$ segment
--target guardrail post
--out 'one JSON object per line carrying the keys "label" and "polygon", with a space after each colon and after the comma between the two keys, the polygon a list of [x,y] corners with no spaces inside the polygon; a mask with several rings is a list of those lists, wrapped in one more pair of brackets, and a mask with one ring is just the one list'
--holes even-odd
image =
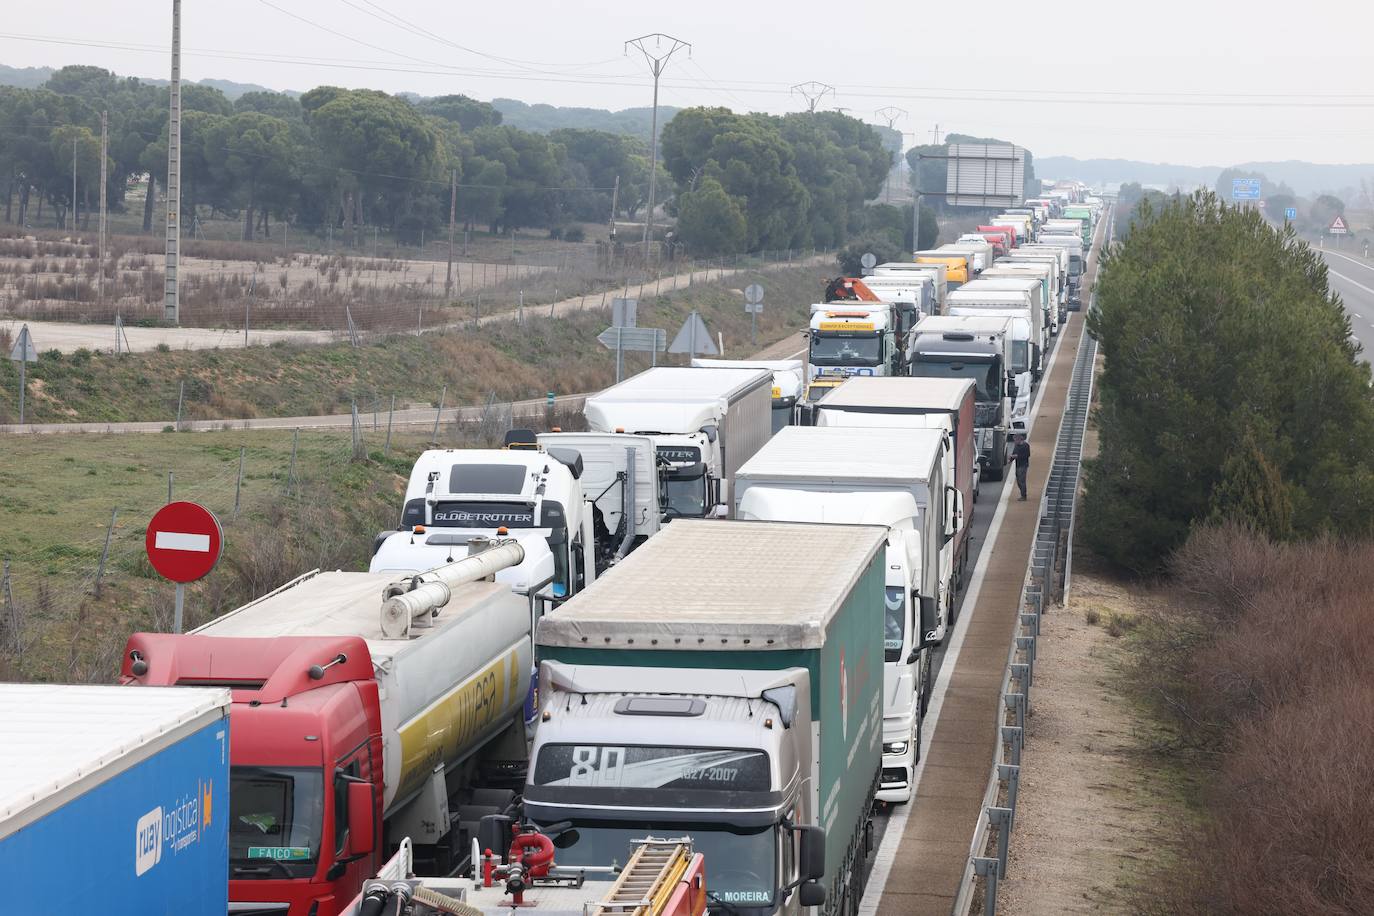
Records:
{"label": "guardrail post", "polygon": [[1005,784],[1007,791],[1007,808],[1011,811],[1014,819],[1019,791],[1019,766],[1007,764],[998,764],[997,768],[1000,780]]}
{"label": "guardrail post", "polygon": [[[1007,693],[1003,695],[1004,702],[1007,708],[1014,711],[1016,728],[1024,730],[1026,709],[1026,695],[1023,691],[1014,693]],[[1013,669],[1023,666],[1013,665]]]}
{"label": "guardrail post", "polygon": [[1040,631],[1040,619],[1038,615],[1032,612],[1023,612],[1020,616],[1020,621],[1023,626],[1028,628],[1030,635],[1039,637]]}
{"label": "guardrail post", "polygon": [[998,874],[998,862],[997,858],[976,857],[972,859],[975,875],[985,878],[984,916],[994,916],[996,909]]}
{"label": "guardrail post", "polygon": [[990,823],[996,827],[998,832],[997,847],[998,878],[1006,878],[1007,859],[1012,817],[1012,812],[1009,808],[989,806],[986,810]]}
{"label": "guardrail post", "polygon": [[1012,765],[1019,766],[1021,762],[1021,753],[1024,741],[1024,732],[1021,727],[1013,726],[1002,726],[1002,740],[1008,744],[1009,751],[1007,756]]}

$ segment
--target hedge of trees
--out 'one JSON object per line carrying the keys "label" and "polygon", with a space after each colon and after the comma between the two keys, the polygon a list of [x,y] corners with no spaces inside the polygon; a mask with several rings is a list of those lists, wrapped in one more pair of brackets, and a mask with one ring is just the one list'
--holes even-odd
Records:
{"label": "hedge of trees", "polygon": [[[299,97],[252,91],[231,101],[215,88],[183,86],[182,159],[183,224],[197,211],[241,216],[245,240],[270,231],[272,222],[288,220],[307,229],[381,225],[408,242],[447,223],[450,179],[458,171],[458,214],[465,224],[498,232],[532,226],[555,227],[572,220],[609,221],[612,188],[619,175],[618,208],[623,218],[634,218],[647,195],[647,146],[633,138],[586,130],[560,130],[544,136],[501,124],[501,114],[489,105],[458,94],[414,101],[376,91],[321,86]],[[98,197],[100,111],[109,111],[109,207],[122,211],[128,181],[150,175],[143,211],[143,231],[152,231],[156,194],[166,180],[168,89],[92,67],[74,66],[60,69],[39,89],[0,88],[0,178],[6,189],[5,221],[66,227],[74,214],[84,224]],[[76,201],[72,201],[72,146],[77,156]]]}
{"label": "hedge of trees", "polygon": [[1318,534],[1367,535],[1374,529],[1374,413],[1369,366],[1362,361],[1340,298],[1329,290],[1325,262],[1288,228],[1275,229],[1256,210],[1227,207],[1211,192],[1157,204],[1145,199],[1135,213],[1128,239],[1103,255],[1089,330],[1100,340],[1105,360],[1099,391],[1100,455],[1087,464],[1083,532],[1096,552],[1121,566],[1141,572],[1154,572],[1198,523],[1236,518],[1277,540]]}
{"label": "hedge of trees", "polygon": [[663,164],[681,191],[675,205],[681,239],[696,254],[808,247],[837,247],[865,225],[864,202],[878,196],[893,160],[880,135],[863,122],[837,112],[796,113],[783,116],[737,113],[722,107],[699,107],[681,110],[664,129],[661,138]]}
{"label": "hedge of trees", "polygon": [[[536,133],[509,126],[495,107],[459,94],[416,100],[375,91],[320,86],[297,98],[271,92],[249,92],[232,101],[217,89],[187,84],[183,89],[182,150],[182,225],[199,213],[239,218],[244,240],[270,234],[274,221],[320,232],[326,225],[356,235],[362,226],[381,226],[409,244],[447,224],[451,176],[459,175],[458,215],[465,225],[497,233],[530,226],[558,230],[570,221],[608,222],[614,193],[620,218],[642,217],[649,183],[648,146],[637,137],[578,127]],[[836,112],[775,117],[701,108],[680,111],[663,129],[658,199],[684,218],[677,239],[696,255],[808,246],[836,246],[862,226],[863,202],[876,196],[892,158],[870,126]],[[0,179],[6,191],[5,221],[66,228],[73,218],[85,226],[98,196],[100,111],[109,113],[109,207],[123,211],[128,182],[149,175],[143,206],[143,231],[153,232],[158,189],[165,187],[168,89],[94,67],[63,67],[38,89],[0,88]],[[78,177],[73,201],[72,152]]]}

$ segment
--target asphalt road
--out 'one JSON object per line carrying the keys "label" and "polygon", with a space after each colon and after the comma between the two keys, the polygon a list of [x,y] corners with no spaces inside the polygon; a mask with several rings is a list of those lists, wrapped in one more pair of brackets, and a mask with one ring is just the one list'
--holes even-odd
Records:
{"label": "asphalt road", "polygon": [[1364,357],[1368,362],[1374,352],[1374,262],[1337,252],[1323,250],[1322,254],[1328,266],[1328,277],[1332,289],[1341,295],[1351,322],[1353,336],[1362,344]]}

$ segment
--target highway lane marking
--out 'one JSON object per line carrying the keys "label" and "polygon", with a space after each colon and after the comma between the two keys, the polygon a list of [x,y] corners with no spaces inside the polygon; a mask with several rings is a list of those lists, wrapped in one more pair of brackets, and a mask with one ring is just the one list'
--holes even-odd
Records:
{"label": "highway lane marking", "polygon": [[[922,732],[921,758],[914,768],[912,783],[912,798],[917,794],[933,737],[939,724],[942,707],[982,586],[1013,489],[1005,479],[994,516],[984,537],[984,545],[962,604],[967,613],[961,613],[951,636],[935,683]],[[893,808],[881,842],[874,856],[874,864],[859,907],[858,916],[874,916],[877,912],[887,881],[895,862],[911,807],[909,802]],[[1031,409],[1029,420],[1032,428],[1039,411],[1047,386],[1042,384]],[[1057,339],[1053,354],[1042,378],[1049,379],[1062,350]]]}
{"label": "highway lane marking", "polygon": [[1328,273],[1347,282],[1356,287],[1374,296],[1374,289],[1336,271],[1328,265]]}
{"label": "highway lane marking", "polygon": [[1322,249],[1318,249],[1319,253],[1323,255],[1334,255],[1366,269],[1374,270],[1374,265],[1364,260],[1358,259],[1340,252]]}

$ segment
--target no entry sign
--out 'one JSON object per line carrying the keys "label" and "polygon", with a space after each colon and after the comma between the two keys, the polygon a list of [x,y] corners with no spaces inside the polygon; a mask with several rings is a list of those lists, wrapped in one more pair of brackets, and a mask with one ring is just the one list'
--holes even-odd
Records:
{"label": "no entry sign", "polygon": [[157,512],[149,524],[145,536],[146,551],[151,564],[160,575],[174,582],[183,583],[198,580],[210,572],[220,558],[223,541],[221,528],[217,519],[208,509],[196,503],[179,501],[167,504]]}

